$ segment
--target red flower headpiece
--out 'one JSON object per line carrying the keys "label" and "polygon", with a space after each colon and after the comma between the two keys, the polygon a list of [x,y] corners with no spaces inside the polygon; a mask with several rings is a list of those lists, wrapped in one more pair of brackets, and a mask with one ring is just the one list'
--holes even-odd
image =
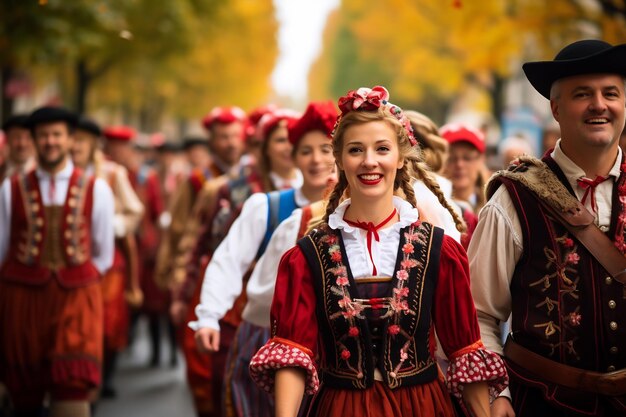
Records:
{"label": "red flower headpiece", "polygon": [[268,104],[256,108],[249,112],[247,116],[246,137],[249,138],[255,135],[260,135],[260,132],[257,132],[257,127],[262,117],[267,114],[275,111],[279,108],[272,104]]}
{"label": "red flower headpiece", "polygon": [[330,138],[338,115],[336,108],[330,100],[325,102],[311,102],[300,119],[289,128],[289,140],[295,146],[299,141],[307,132],[317,130],[321,131]]}
{"label": "red flower headpiece", "polygon": [[210,129],[214,123],[230,124],[237,121],[246,123],[246,114],[241,108],[237,107],[215,107],[208,115],[203,118],[202,123],[206,129]]}
{"label": "red flower headpiece", "polygon": [[257,128],[260,137],[263,141],[267,140],[268,134],[280,123],[284,121],[286,128],[296,123],[299,119],[301,115],[300,113],[290,109],[277,109],[262,116],[258,123]]}
{"label": "red flower headpiece", "polygon": [[381,86],[376,86],[371,88],[362,87],[356,90],[350,90],[347,95],[339,98],[338,103],[341,113],[337,120],[332,134],[333,136],[342,116],[352,111],[374,111],[383,106],[387,108],[391,113],[395,117],[399,120],[407,132],[409,140],[412,146],[417,146],[417,141],[414,134],[413,129],[408,118],[404,116],[401,108],[393,104],[388,102],[389,97],[389,93],[385,87]]}

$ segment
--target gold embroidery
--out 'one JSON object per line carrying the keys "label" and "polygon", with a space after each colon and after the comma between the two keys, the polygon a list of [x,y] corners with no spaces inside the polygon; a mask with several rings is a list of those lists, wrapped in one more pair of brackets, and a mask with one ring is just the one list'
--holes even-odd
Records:
{"label": "gold embroidery", "polygon": [[556,333],[557,331],[560,332],[561,330],[560,326],[556,325],[552,320],[548,322],[534,325],[535,328],[539,328],[544,327],[546,328],[544,329],[546,338]]}

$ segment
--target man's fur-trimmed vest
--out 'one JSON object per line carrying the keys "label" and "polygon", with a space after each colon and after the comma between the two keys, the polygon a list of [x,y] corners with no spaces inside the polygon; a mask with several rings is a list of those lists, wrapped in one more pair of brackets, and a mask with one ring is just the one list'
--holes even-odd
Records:
{"label": "man's fur-trimmed vest", "polygon": [[[365,299],[360,297],[355,280],[351,273],[340,231],[332,230],[325,225],[298,241],[312,272],[317,301],[317,316],[322,352],[320,378],[325,386],[348,389],[364,389],[373,385],[376,362],[385,384],[392,389],[429,382],[437,378],[437,367],[429,349],[431,321],[431,309],[439,271],[439,256],[443,238],[443,230],[426,223],[418,222],[401,230],[395,271],[386,297]],[[379,310],[380,325],[375,328],[366,317],[368,310]],[[376,350],[372,341],[375,335],[379,337],[380,347]]]}
{"label": "man's fur-trimmed vest", "polygon": [[[613,280],[604,269],[569,231],[540,206],[536,195],[558,209],[567,209],[568,202],[577,201],[575,195],[563,173],[551,157],[545,156],[542,163],[534,158],[521,158],[520,163],[494,175],[487,188],[489,198],[502,183],[506,188],[516,209],[523,236],[523,253],[515,268],[510,287],[512,298],[512,330],[517,343],[551,360],[574,367],[603,373],[626,368],[626,293],[623,285]],[[508,361],[510,375],[522,382],[542,389],[547,400],[563,407],[589,413],[599,411],[599,397],[593,394],[577,392],[548,384],[539,377]],[[625,253],[626,223],[626,176],[623,170],[613,189],[611,224],[606,233],[621,251]],[[626,410],[626,399],[613,398]]]}
{"label": "man's fur-trimmed vest", "polygon": [[37,177],[35,171],[24,175],[16,175],[11,178],[11,189],[12,199],[11,214],[10,245],[8,254],[0,272],[0,279],[27,285],[43,285],[54,277],[63,287],[70,288],[83,286],[98,280],[101,276],[91,261],[91,218],[93,199],[94,178],[85,174],[80,169],[75,169],[70,178],[65,205],[44,207]]}

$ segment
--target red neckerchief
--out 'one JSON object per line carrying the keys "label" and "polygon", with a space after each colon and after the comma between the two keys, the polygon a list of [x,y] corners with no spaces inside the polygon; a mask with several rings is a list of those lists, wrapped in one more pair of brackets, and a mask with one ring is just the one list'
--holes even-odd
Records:
{"label": "red neckerchief", "polygon": [[610,178],[610,176],[596,176],[596,178],[592,180],[592,179],[585,177],[580,177],[577,181],[578,186],[585,190],[585,192],[582,198],[581,203],[584,205],[588,196],[590,196],[590,201],[593,212],[596,212],[596,206],[595,191],[597,186],[603,182]]}
{"label": "red neckerchief", "polygon": [[372,256],[371,247],[372,241],[372,237],[377,241],[379,241],[378,229],[379,230],[390,221],[392,220],[397,213],[396,207],[394,208],[391,214],[379,224],[375,225],[371,222],[351,221],[344,218],[343,220],[350,225],[367,231],[367,245],[368,251],[373,267],[373,271],[372,275],[375,276],[377,275],[377,270]]}

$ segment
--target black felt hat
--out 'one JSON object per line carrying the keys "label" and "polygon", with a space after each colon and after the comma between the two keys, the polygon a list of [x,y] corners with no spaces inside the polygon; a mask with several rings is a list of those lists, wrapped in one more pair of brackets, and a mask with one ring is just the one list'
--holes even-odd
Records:
{"label": "black felt hat", "polygon": [[73,112],[61,107],[44,106],[39,108],[32,112],[26,121],[27,126],[32,129],[38,125],[43,124],[57,122],[66,122],[72,129],[76,126],[78,119],[77,115]]}
{"label": "black felt hat", "polygon": [[2,129],[5,133],[10,129],[15,127],[24,129],[28,129],[27,121],[29,116],[21,114],[22,115],[14,115],[8,118],[2,125]]}
{"label": "black felt hat", "polygon": [[203,146],[208,147],[208,141],[205,137],[197,136],[188,136],[183,139],[182,149],[186,150],[195,146]]}
{"label": "black felt hat", "polygon": [[526,62],[522,67],[529,81],[540,94],[549,99],[551,87],[554,81],[566,77],[585,74],[604,73],[626,75],[626,43],[614,46],[601,40],[581,40],[568,45],[559,52],[552,61]]}
{"label": "black felt hat", "polygon": [[97,137],[102,137],[102,131],[99,125],[94,121],[86,117],[82,116],[77,120],[76,129],[84,131],[89,133]]}

